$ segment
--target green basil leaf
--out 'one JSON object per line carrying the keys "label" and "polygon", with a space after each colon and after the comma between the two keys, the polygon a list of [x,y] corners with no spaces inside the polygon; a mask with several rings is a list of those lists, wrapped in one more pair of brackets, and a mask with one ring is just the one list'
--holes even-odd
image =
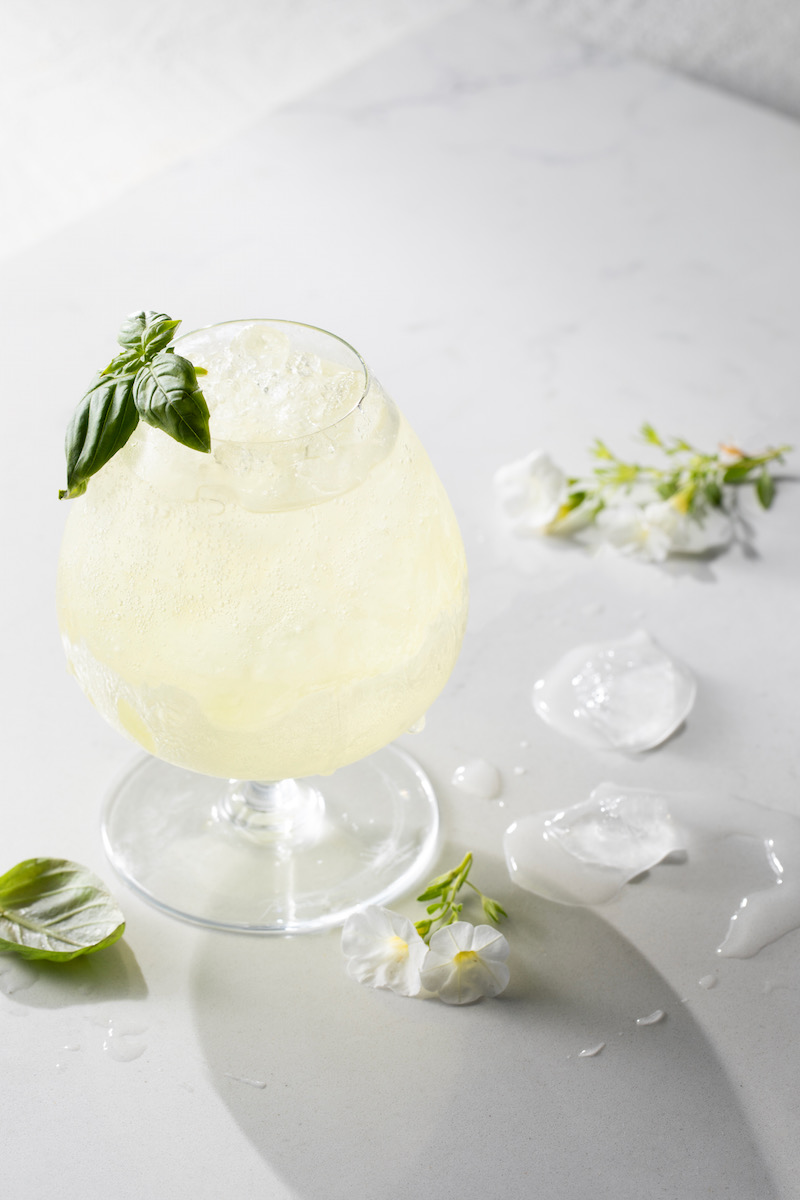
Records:
{"label": "green basil leaf", "polygon": [[180,320],[173,320],[166,314],[148,310],[131,314],[126,320],[121,329],[117,340],[124,349],[134,351],[142,358],[151,356],[160,351],[171,341],[177,328],[181,324]]}
{"label": "green basil leaf", "polygon": [[125,926],[123,914],[99,878],[83,866],[63,859],[37,858],[23,861],[0,878],[0,950],[17,952],[26,958],[66,961],[111,945],[122,936]]}
{"label": "green basil leaf", "polygon": [[775,485],[773,479],[765,469],[759,476],[756,482],[756,491],[758,499],[763,508],[768,509],[771,505],[773,501],[775,493]]}
{"label": "green basil leaf", "polygon": [[67,489],[59,494],[60,498],[79,496],[86,490],[86,481],[102,467],[127,442],[138,422],[138,415],[133,397],[134,375],[120,376],[99,374],[95,379],[79,404],[68,425],[65,445],[67,461]]}
{"label": "green basil leaf", "polygon": [[198,385],[194,367],[188,360],[170,351],[162,351],[141,367],[134,380],[134,402],[141,418],[151,425],[162,430],[187,447],[204,452],[210,451],[209,414],[205,399]]}
{"label": "green basil leaf", "polygon": [[100,374],[105,375],[122,375],[135,374],[141,364],[142,360],[140,356],[137,352],[131,351],[117,355]]}

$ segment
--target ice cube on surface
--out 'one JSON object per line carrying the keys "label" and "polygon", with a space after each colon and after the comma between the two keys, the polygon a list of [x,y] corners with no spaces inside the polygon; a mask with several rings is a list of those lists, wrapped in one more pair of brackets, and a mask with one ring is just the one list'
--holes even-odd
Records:
{"label": "ice cube on surface", "polygon": [[658,791],[631,788],[608,782],[596,787],[588,799],[565,809],[536,814],[520,819],[507,829],[504,841],[506,860],[512,880],[524,889],[554,901],[575,905],[590,905],[604,903],[618,893],[626,882],[662,861],[668,854],[683,847],[682,837],[673,823],[667,800]]}
{"label": "ice cube on surface", "polygon": [[548,817],[547,827],[551,836],[558,838],[563,847],[582,862],[607,865],[638,873],[649,868],[680,847],[666,802],[659,793],[644,789],[623,788],[610,782],[596,787],[588,799]]}
{"label": "ice cube on surface", "polygon": [[534,685],[533,704],[535,711],[546,723],[583,744],[595,748],[610,748],[636,753],[653,748],[668,738],[686,718],[693,707],[696,691],[694,678],[688,668],[672,658],[642,629],[627,638],[577,647],[566,654]]}

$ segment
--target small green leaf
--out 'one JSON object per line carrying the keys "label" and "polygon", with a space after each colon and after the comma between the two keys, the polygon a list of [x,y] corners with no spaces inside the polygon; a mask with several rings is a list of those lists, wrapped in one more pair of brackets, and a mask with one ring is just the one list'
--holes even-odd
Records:
{"label": "small green leaf", "polygon": [[181,324],[180,320],[173,320],[166,314],[148,310],[131,314],[126,320],[121,329],[117,341],[126,350],[135,352],[141,359],[149,358],[165,348],[173,338],[176,329]]}
{"label": "small green leaf", "polygon": [[85,492],[87,480],[115,455],[129,439],[139,420],[133,397],[133,375],[110,375],[98,374],[75,411],[68,425],[65,446],[67,462],[67,489],[59,494],[61,498],[73,498]]}
{"label": "small green leaf", "polygon": [[603,460],[613,460],[613,455],[605,443],[599,438],[595,438],[593,445],[590,448],[590,453],[596,458]]}
{"label": "small green leaf", "polygon": [[426,890],[415,899],[423,903],[434,899],[441,896],[444,890],[444,885],[440,886],[435,886],[435,880]]}
{"label": "small green leaf", "polygon": [[656,490],[659,496],[665,500],[671,498],[679,489],[679,480],[674,477],[670,477],[657,485]]}
{"label": "small green leaf", "polygon": [[717,508],[721,507],[723,503],[723,493],[721,488],[717,482],[713,480],[707,480],[703,486],[704,495],[709,504]]}
{"label": "small green leaf", "polygon": [[576,509],[585,501],[587,494],[585,490],[579,490],[570,493],[564,505],[564,516]]}
{"label": "small green leaf", "polygon": [[763,508],[768,509],[771,505],[773,501],[775,493],[775,486],[774,481],[765,468],[756,481],[756,491],[758,499]]}
{"label": "small green leaf", "polygon": [[660,447],[662,446],[662,440],[650,423],[644,423],[641,427],[640,432],[645,441],[653,445]]}
{"label": "small green leaf", "polygon": [[436,877],[430,881],[423,893],[416,897],[419,902],[426,902],[444,894],[446,890],[458,874],[463,864],[459,864],[459,866],[447,872]]}
{"label": "small green leaf", "polygon": [[134,380],[134,400],[140,417],[149,424],[162,430],[187,447],[202,452],[210,452],[209,415],[208,408],[198,384],[192,362],[172,352],[162,351],[141,367]]}
{"label": "small green leaf", "polygon": [[141,364],[141,358],[139,354],[135,352],[125,352],[116,356],[101,373],[103,376],[112,375],[122,375],[135,374]]}
{"label": "small green leaf", "polygon": [[111,945],[121,937],[125,927],[123,914],[99,878],[83,866],[63,859],[37,858],[23,861],[0,878],[0,951],[15,951],[26,958],[66,961]]}
{"label": "small green leaf", "polygon": [[507,918],[507,914],[500,904],[489,897],[482,896],[482,905],[484,912],[488,918],[497,923],[499,923],[503,918]]}

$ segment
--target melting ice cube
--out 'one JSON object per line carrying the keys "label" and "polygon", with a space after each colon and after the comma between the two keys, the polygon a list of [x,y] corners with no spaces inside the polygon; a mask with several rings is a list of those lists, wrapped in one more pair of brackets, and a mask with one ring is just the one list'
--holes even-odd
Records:
{"label": "melting ice cube", "polygon": [[597,787],[586,800],[564,810],[537,814],[518,820],[507,830],[504,841],[506,860],[513,881],[527,890],[551,900],[574,905],[599,904],[611,899],[630,879],[660,862],[665,856],[682,847],[681,839],[672,821],[666,799],[658,792],[604,783]]}
{"label": "melting ice cube", "polygon": [[534,686],[533,705],[538,715],[559,731],[592,748],[613,748],[636,753],[655,747],[669,737],[687,717],[694,703],[696,686],[693,676],[683,664],[669,657],[647,633],[641,630],[626,639],[578,647],[569,652]]}

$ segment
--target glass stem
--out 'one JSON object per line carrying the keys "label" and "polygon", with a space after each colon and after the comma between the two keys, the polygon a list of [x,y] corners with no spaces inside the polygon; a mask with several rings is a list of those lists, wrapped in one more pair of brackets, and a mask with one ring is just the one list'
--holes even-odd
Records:
{"label": "glass stem", "polygon": [[221,803],[215,811],[216,820],[225,822],[263,842],[278,844],[287,847],[310,844],[317,840],[321,832],[324,815],[324,800],[319,790],[305,780],[287,779],[278,781],[249,781],[231,780]]}

